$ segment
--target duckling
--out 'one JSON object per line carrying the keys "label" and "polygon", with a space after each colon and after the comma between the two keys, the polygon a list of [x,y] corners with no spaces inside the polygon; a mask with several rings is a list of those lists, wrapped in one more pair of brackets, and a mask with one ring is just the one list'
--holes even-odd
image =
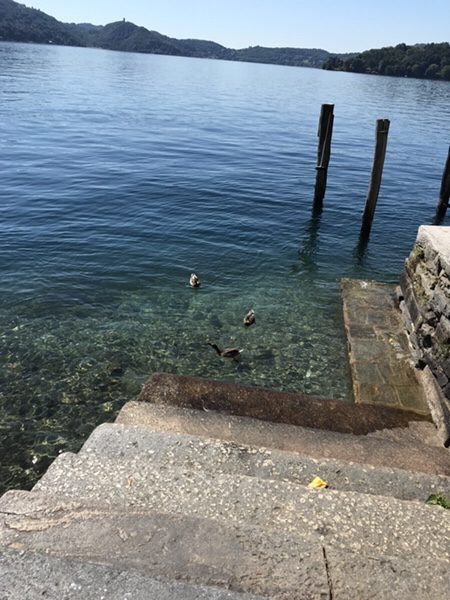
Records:
{"label": "duckling", "polygon": [[221,349],[215,344],[208,342],[207,343],[207,344],[214,348],[216,352],[220,357],[227,358],[235,358],[239,357],[243,350],[238,348],[229,348]]}
{"label": "duckling", "polygon": [[255,313],[253,309],[251,309],[245,316],[243,320],[244,325],[247,327],[248,327],[255,323]]}
{"label": "duckling", "polygon": [[190,287],[195,288],[199,287],[200,285],[200,280],[198,276],[194,273],[191,273],[190,277],[189,282]]}

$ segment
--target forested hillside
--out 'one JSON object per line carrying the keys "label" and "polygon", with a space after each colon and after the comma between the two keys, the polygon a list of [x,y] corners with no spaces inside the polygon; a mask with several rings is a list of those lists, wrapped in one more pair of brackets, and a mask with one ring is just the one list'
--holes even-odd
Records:
{"label": "forested hillside", "polygon": [[0,0],[0,41],[11,41],[93,47],[124,51],[252,62],[294,66],[312,67],[355,72],[436,79],[450,80],[450,45],[446,43],[409,46],[401,44],[395,47],[370,50],[357,54],[332,54],[322,49],[290,48],[286,47],[272,48],[257,46],[241,49],[230,49],[211,41],[172,38],[125,21],[116,22],[103,26],[96,26],[88,23],[76,24],[62,23],[38,10],[27,7],[12,0]]}
{"label": "forested hillside", "polygon": [[450,81],[450,43],[432,43],[411,46],[400,44],[394,47],[387,47],[379,49],[368,50],[346,60],[339,57],[330,57],[323,65],[323,69],[363,73],[422,78],[437,79]]}
{"label": "forested hillside", "polygon": [[0,0],[0,40],[42,43],[53,43],[63,45],[81,45],[77,34],[72,33],[66,25],[38,10],[26,7],[11,0]]}

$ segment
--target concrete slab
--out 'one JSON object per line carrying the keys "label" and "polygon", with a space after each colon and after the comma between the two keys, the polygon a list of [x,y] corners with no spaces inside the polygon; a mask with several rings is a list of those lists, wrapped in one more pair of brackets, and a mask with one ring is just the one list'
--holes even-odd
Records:
{"label": "concrete slab", "polygon": [[388,406],[423,415],[430,415],[425,391],[416,372],[401,313],[395,304],[395,287],[374,282],[354,280],[344,280],[341,284],[345,327],[347,335],[355,401],[360,404],[375,405],[379,407]]}
{"label": "concrete slab", "polygon": [[[84,455],[63,454],[53,463],[47,473],[34,489],[38,492],[106,505],[119,511],[131,508],[210,519],[229,525],[238,524],[275,531],[287,535],[295,532],[305,540],[318,541],[373,557],[411,555],[428,559],[450,559],[450,520],[445,509],[386,497],[330,490],[310,490],[293,482],[266,480],[234,474],[230,475],[178,468],[174,462],[163,469],[151,463],[129,457],[124,460]],[[8,512],[3,501],[0,507]]]}
{"label": "concrete slab", "polygon": [[323,459],[319,460],[296,453],[252,447],[218,440],[210,440],[186,434],[154,431],[139,427],[116,424],[105,424],[98,427],[85,443],[79,454],[87,454],[112,459],[139,458],[163,469],[174,463],[179,468],[188,468],[198,471],[203,470],[210,473],[238,474],[266,479],[287,480],[306,486],[316,475],[326,481],[331,489],[354,491],[368,494],[392,496],[400,499],[425,501],[431,493],[444,493],[450,497],[450,477],[429,475],[384,467],[375,467],[350,463],[333,459]]}
{"label": "concrete slab", "polygon": [[0,599],[5,600],[177,600],[263,600],[262,596],[243,594],[208,586],[199,586],[173,580],[159,580],[145,575],[134,569],[116,568],[74,560],[62,559],[48,555],[15,551],[2,547],[0,554]]}
{"label": "concrete slab", "polygon": [[61,558],[105,565],[121,571],[133,569],[148,577],[181,580],[192,585],[220,587],[231,591],[258,595],[276,600],[321,600],[329,597],[329,587],[321,544],[303,540],[297,536],[257,527],[253,524],[217,521],[202,517],[109,507],[91,506],[67,507],[60,501],[58,505],[41,510],[36,520],[35,506],[28,514],[0,516],[0,544],[10,549],[22,549]]}
{"label": "concrete slab", "polygon": [[156,373],[145,384],[137,400],[156,404],[176,406],[201,410],[217,411],[274,422],[302,426],[322,430],[350,433],[359,435],[386,428],[405,427],[412,421],[431,420],[428,414],[416,414],[394,407],[349,404],[342,401],[328,400],[303,395],[245,386],[199,378]]}
{"label": "concrete slab", "polygon": [[[415,436],[416,431],[403,428],[377,432],[360,436],[323,431],[290,425],[275,423],[209,411],[190,410],[173,406],[156,405],[140,402],[130,402],[125,405],[117,417],[117,422],[128,425],[138,425],[152,430],[186,434],[222,440],[252,447],[261,447],[293,452],[319,459],[337,459],[343,461],[376,466],[393,467],[410,471],[450,476],[450,452],[442,447],[433,447],[420,443]],[[403,440],[404,444],[393,440],[389,436]]]}
{"label": "concrete slab", "polygon": [[[400,558],[386,557],[381,560],[363,557],[357,554],[347,553],[327,547],[325,553],[329,575],[332,600],[348,600],[352,598],[360,600],[406,600],[445,599],[450,597],[450,582],[448,564],[444,561],[431,564],[427,561],[417,560],[407,556]],[[431,576],[430,569],[434,572]]]}
{"label": "concrete slab", "polygon": [[[239,593],[208,586],[196,586],[180,581],[155,579],[144,575],[135,569],[119,570],[111,567],[35,553],[26,553],[2,548],[0,555],[0,597],[6,600],[40,600],[44,597],[50,600],[136,600],[262,600],[267,597]],[[355,554],[335,550],[324,546],[323,550],[328,576],[329,592],[322,595],[322,599],[346,600],[350,598],[381,600],[388,598],[394,600],[422,600],[426,598],[445,598],[449,597],[448,563],[438,561],[431,565],[408,558],[363,559]]]}

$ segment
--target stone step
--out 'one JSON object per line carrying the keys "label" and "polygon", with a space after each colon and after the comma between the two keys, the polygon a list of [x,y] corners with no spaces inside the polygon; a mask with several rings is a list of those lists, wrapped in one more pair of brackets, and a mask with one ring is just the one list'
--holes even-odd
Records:
{"label": "stone step", "polygon": [[116,419],[116,423],[145,427],[155,431],[162,431],[185,434],[231,442],[240,445],[255,447],[262,447],[293,452],[318,459],[332,459],[379,467],[400,468],[408,471],[450,476],[450,451],[443,447],[433,447],[415,442],[399,443],[390,438],[394,431],[388,430],[388,438],[383,438],[382,432],[364,435],[341,434],[334,432],[310,429],[297,426],[226,414],[214,411],[202,411],[176,407],[139,402],[129,402],[123,408]]}
{"label": "stone step", "polygon": [[117,424],[105,424],[96,428],[78,454],[87,454],[114,459],[138,458],[164,469],[174,466],[208,472],[244,475],[266,479],[287,480],[306,486],[315,476],[319,476],[328,483],[330,488],[371,494],[392,496],[400,499],[425,501],[431,493],[444,493],[450,497],[450,477],[413,473],[399,469],[356,464],[330,459],[318,460],[295,453],[251,447],[218,440],[208,440],[195,436],[176,433],[153,431],[140,427]]}
{"label": "stone step", "polygon": [[263,600],[262,596],[243,594],[207,586],[193,585],[183,582],[172,580],[163,581],[145,575],[135,569],[113,568],[109,566],[58,558],[47,554],[26,553],[2,548],[0,555],[0,599],[5,600],[169,600]]}
{"label": "stone step", "polygon": [[[205,518],[166,514],[130,507],[125,510],[33,492],[8,492],[0,501],[0,593],[0,597],[10,600],[34,600],[42,590],[50,600],[103,598],[166,599],[259,600],[266,597],[275,600],[346,600],[350,598],[384,600],[422,600],[426,598],[447,598],[449,594],[448,554],[416,557],[410,552],[378,557],[365,555],[329,543],[325,528],[313,538],[294,528],[279,535],[272,529],[249,527],[248,523],[223,523]],[[222,591],[216,586],[228,587],[231,591]]]}
{"label": "stone step", "polygon": [[280,423],[295,425],[322,430],[361,435],[384,429],[405,428],[412,422],[431,421],[431,417],[395,407],[356,404],[260,388],[250,387],[232,383],[156,372],[144,385],[138,400],[144,402],[205,410],[221,411],[226,413]]}
{"label": "stone step", "polygon": [[380,496],[330,490],[311,490],[292,482],[201,471],[170,466],[163,468],[139,457],[133,457],[108,459],[88,454],[74,455],[67,453],[58,457],[34,489],[43,493],[61,495],[105,504],[118,510],[131,507],[199,518],[212,519],[225,524],[243,524],[285,534],[294,531],[304,539],[313,542],[321,540],[335,547],[357,551],[366,556],[375,557],[409,555],[426,559],[450,558],[450,521],[442,508]]}
{"label": "stone step", "polygon": [[[44,497],[33,497],[31,493],[27,499],[8,499],[0,504],[0,510],[4,510],[0,524],[0,544],[9,548],[21,549],[66,558],[107,565],[120,570],[134,569],[146,576],[179,580],[196,585],[221,587],[232,591],[258,595],[267,598],[293,600],[307,598],[329,598],[329,588],[322,546],[319,542],[304,541],[294,534],[280,533],[241,523],[216,522],[207,518],[140,510],[136,507],[125,509],[92,503],[85,504]],[[9,513],[11,505],[15,512],[20,514]]]}

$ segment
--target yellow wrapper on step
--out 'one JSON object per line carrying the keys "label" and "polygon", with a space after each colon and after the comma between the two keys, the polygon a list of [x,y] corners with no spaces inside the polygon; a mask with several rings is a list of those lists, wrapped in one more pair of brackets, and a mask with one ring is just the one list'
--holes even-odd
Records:
{"label": "yellow wrapper on step", "polygon": [[307,487],[311,489],[323,489],[328,487],[328,484],[319,477],[315,477],[308,485]]}

